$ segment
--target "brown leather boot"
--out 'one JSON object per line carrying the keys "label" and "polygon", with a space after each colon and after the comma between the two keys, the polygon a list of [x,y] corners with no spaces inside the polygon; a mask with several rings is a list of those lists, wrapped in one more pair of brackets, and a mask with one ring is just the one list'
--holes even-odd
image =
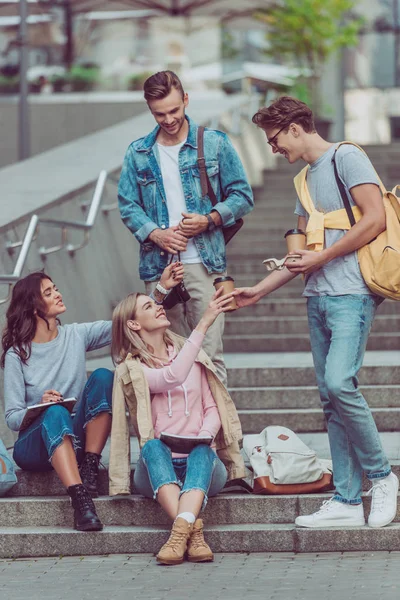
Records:
{"label": "brown leather boot", "polygon": [[182,564],[187,547],[187,543],[192,530],[193,525],[189,523],[184,519],[179,517],[174,521],[169,539],[160,550],[156,557],[158,562],[162,564],[171,565]]}
{"label": "brown leather boot", "polygon": [[203,534],[203,523],[202,519],[197,519],[194,524],[191,535],[189,539],[188,548],[188,562],[210,562],[214,560],[214,556],[212,551],[207,543],[205,542]]}

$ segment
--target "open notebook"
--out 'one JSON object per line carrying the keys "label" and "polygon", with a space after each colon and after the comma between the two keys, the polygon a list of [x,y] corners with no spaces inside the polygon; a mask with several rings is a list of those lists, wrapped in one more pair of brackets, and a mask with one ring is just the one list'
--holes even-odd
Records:
{"label": "open notebook", "polygon": [[165,432],[161,432],[160,436],[160,440],[166,444],[172,451],[177,453],[186,454],[190,453],[196,446],[202,444],[211,445],[213,438],[210,436],[206,437],[188,436],[176,435],[169,433]]}
{"label": "open notebook", "polygon": [[55,404],[60,404],[66,408],[71,413],[77,401],[77,398],[66,398],[61,401],[56,403],[52,402],[48,403],[41,403],[29,406],[22,422],[20,430],[25,429],[39,416],[43,413],[46,409]]}

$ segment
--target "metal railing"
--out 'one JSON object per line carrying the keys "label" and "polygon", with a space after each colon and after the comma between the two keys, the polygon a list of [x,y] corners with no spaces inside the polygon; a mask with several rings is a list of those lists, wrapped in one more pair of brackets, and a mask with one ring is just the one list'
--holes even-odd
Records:
{"label": "metal railing", "polygon": [[10,297],[12,284],[19,280],[26,261],[26,259],[38,225],[39,219],[38,215],[33,215],[30,220],[26,233],[21,245],[21,249],[14,270],[12,274],[0,274],[0,283],[5,283],[9,285],[8,294],[6,298],[0,300],[0,305],[8,301]]}
{"label": "metal railing", "polygon": [[[10,297],[12,285],[17,282],[21,276],[32,242],[37,238],[38,224],[61,228],[61,244],[48,248],[42,247],[38,250],[43,261],[47,255],[62,250],[64,247],[71,256],[78,250],[86,246],[90,238],[90,232],[94,225],[99,209],[107,177],[107,172],[102,170],[98,178],[86,221],[85,222],[39,218],[37,214],[32,216],[23,240],[16,242],[7,242],[6,247],[9,254],[12,255],[17,247],[21,248],[14,270],[12,274],[0,274],[0,284],[4,283],[9,285],[8,294],[6,298],[0,299],[0,305],[6,303]],[[84,239],[82,243],[78,245],[68,244],[68,229],[76,229],[84,231]]]}
{"label": "metal railing", "polygon": [[[40,219],[40,223],[48,226],[61,228],[61,244],[47,248],[43,246],[39,248],[39,254],[43,260],[48,255],[59,251],[65,248],[71,256],[78,250],[86,246],[90,238],[90,231],[93,227],[97,216],[103,193],[107,176],[107,172],[103,169],[99,175],[87,218],[85,222],[54,219]],[[82,243],[77,245],[68,244],[68,229],[84,230],[84,238]]]}
{"label": "metal railing", "polygon": [[[10,296],[12,286],[20,277],[24,267],[31,244],[37,237],[38,224],[61,228],[61,239],[60,244],[50,247],[40,247],[38,251],[43,261],[46,256],[64,249],[72,256],[78,250],[86,246],[90,239],[90,232],[95,223],[101,202],[107,177],[114,183],[118,183],[117,179],[112,175],[107,176],[107,170],[102,170],[97,180],[92,202],[83,202],[80,207],[85,211],[89,209],[86,222],[57,219],[40,218],[36,215],[32,215],[24,240],[15,242],[7,241],[6,246],[7,252],[12,256],[16,248],[21,248],[13,273],[0,275],[0,284],[9,284],[8,298],[0,299],[0,304],[7,302]],[[254,107],[247,104],[235,107],[230,110],[232,119],[228,130],[234,135],[240,135],[241,129],[241,119],[253,111]],[[75,245],[68,243],[68,229],[84,230],[84,238],[81,244]],[[222,115],[218,114],[209,119],[209,126],[213,129],[217,129]],[[104,215],[118,208],[118,201],[101,207]]]}

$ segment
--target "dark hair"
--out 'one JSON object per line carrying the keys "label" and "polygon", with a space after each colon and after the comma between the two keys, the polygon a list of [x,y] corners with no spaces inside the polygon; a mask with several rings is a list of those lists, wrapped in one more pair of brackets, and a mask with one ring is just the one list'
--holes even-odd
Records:
{"label": "dark hair", "polygon": [[315,128],[313,113],[307,104],[289,96],[282,96],[268,107],[260,108],[257,113],[253,116],[252,120],[256,125],[264,130],[275,128],[282,128],[287,124],[288,128],[291,123],[299,124],[306,133],[312,133],[316,131]]}
{"label": "dark hair", "polygon": [[172,71],[167,70],[165,71],[161,71],[149,77],[144,83],[144,96],[146,101],[157,99],[163,99],[169,95],[173,89],[177,89],[181,94],[184,99],[184,92],[182,84],[178,76]]}
{"label": "dark hair", "polygon": [[47,279],[52,280],[49,276],[42,271],[32,273],[18,281],[13,288],[11,300],[6,315],[6,325],[2,334],[2,346],[3,350],[0,362],[1,367],[4,368],[5,362],[5,355],[10,348],[13,348],[16,353],[24,364],[26,364],[31,354],[31,343],[35,335],[37,324],[37,316],[45,321],[49,327],[45,312],[46,306],[41,293],[41,284],[42,280]]}

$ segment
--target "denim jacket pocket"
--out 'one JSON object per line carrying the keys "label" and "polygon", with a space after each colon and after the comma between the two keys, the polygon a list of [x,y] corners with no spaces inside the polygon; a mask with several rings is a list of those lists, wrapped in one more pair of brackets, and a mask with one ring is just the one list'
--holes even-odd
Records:
{"label": "denim jacket pocket", "polygon": [[141,193],[141,197],[143,201],[144,207],[154,207],[156,200],[157,190],[155,177],[150,169],[142,171],[138,171],[136,176],[137,182],[140,188]]}
{"label": "denim jacket pocket", "polygon": [[[212,187],[216,195],[217,199],[219,199],[219,183],[218,179],[219,171],[219,165],[218,161],[206,161],[206,171]],[[202,197],[202,193],[200,181],[200,173],[197,163],[191,167],[191,171],[193,178],[193,188],[194,196],[200,198]]]}

